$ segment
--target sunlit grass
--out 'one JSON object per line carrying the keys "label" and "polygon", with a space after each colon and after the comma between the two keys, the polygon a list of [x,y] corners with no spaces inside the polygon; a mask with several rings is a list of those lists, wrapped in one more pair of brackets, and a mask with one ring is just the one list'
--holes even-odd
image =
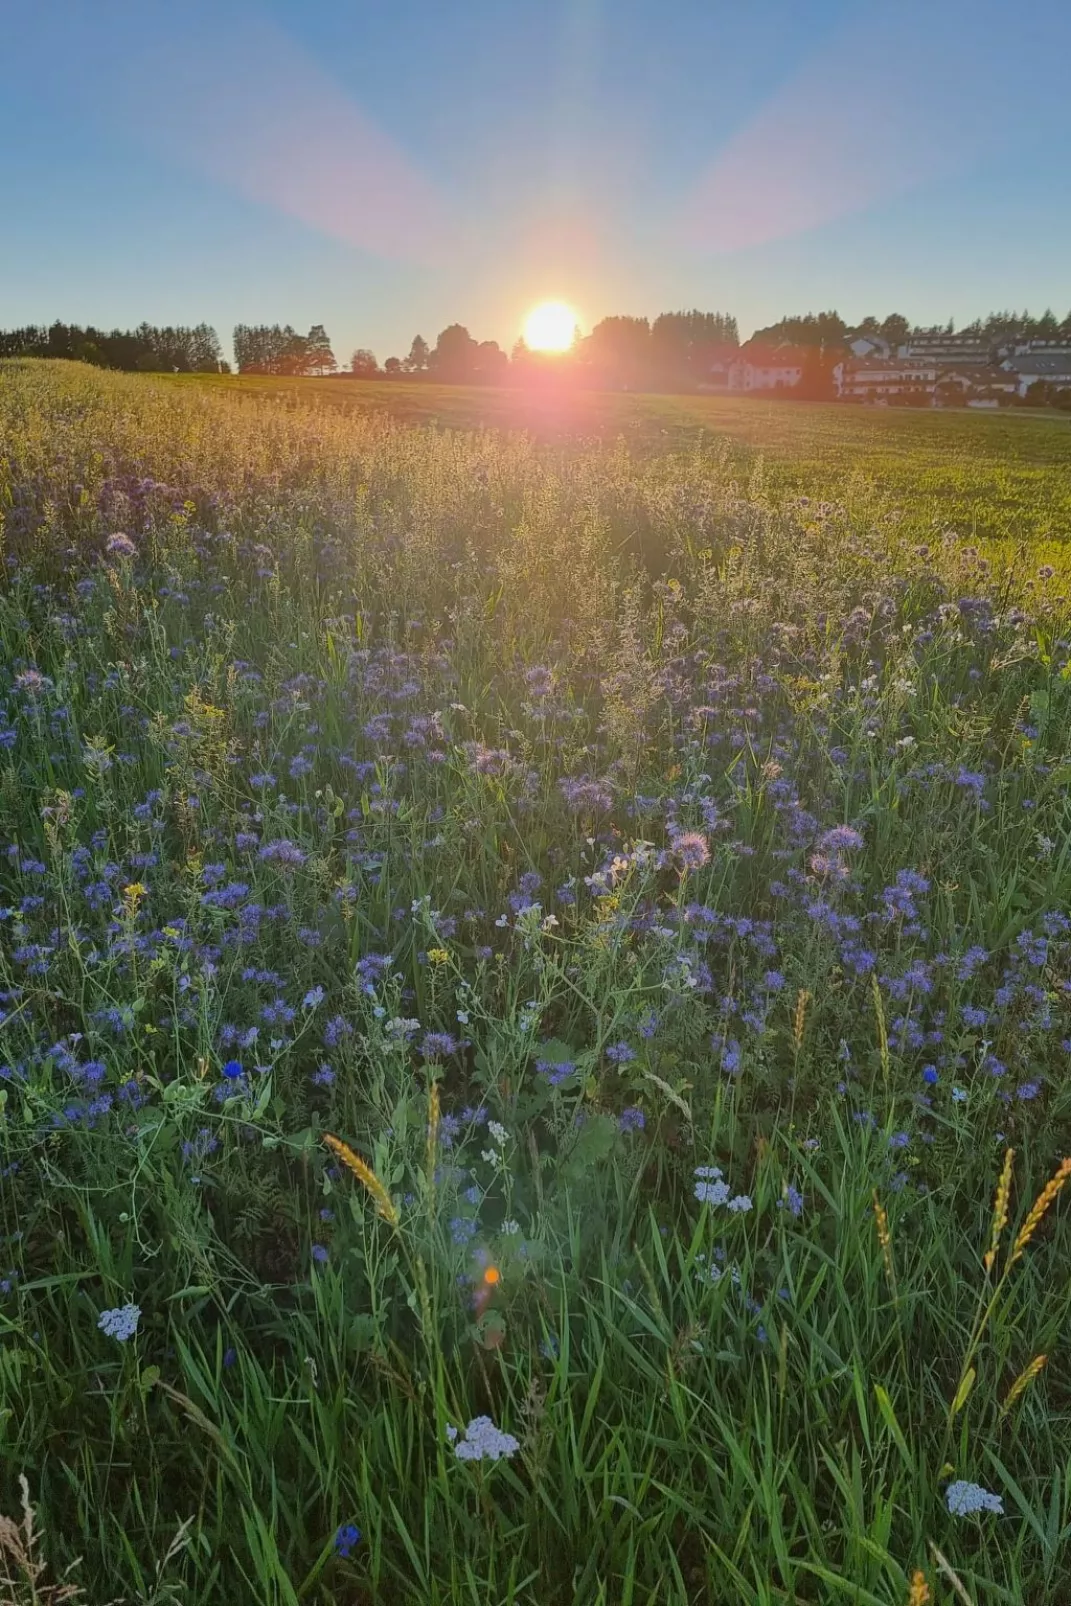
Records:
{"label": "sunlit grass", "polygon": [[[0,1531],[13,1600],[41,1600],[70,1565],[88,1600],[561,1604],[854,1603],[1064,1603],[1071,1592],[1066,1171],[1071,1144],[1071,687],[1068,602],[1036,533],[977,543],[889,515],[879,435],[952,420],[867,420],[870,444],[832,451],[842,478],[805,504],[731,446],[552,441],[416,427],[342,408],[289,409],[249,388],[166,383],[21,362],[0,368],[0,1233],[0,1509],[17,1522],[24,1474],[48,1567],[31,1594],[28,1541]],[[1031,517],[1028,467],[1052,488],[1065,471],[1007,450],[1004,468]]]}

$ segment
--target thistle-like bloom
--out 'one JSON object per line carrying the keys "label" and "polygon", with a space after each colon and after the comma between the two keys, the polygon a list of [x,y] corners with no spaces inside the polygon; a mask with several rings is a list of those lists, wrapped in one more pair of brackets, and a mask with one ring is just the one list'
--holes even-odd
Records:
{"label": "thistle-like bloom", "polygon": [[697,832],[687,832],[676,836],[672,842],[672,851],[685,871],[696,871],[706,866],[710,860],[709,844],[705,836]]}

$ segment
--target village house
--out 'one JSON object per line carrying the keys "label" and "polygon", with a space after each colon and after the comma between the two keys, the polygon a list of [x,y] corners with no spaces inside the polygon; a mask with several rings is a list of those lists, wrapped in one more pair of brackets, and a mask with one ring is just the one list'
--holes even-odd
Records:
{"label": "village house", "polygon": [[898,404],[934,405],[938,369],[935,362],[921,360],[868,358],[846,359],[833,367],[834,390],[840,399],[881,405]]}
{"label": "village house", "polygon": [[736,358],[728,367],[728,389],[747,392],[768,392],[796,388],[802,379],[807,354],[799,348],[789,346],[771,347],[750,342],[740,348]]}
{"label": "village house", "polygon": [[1018,394],[1025,398],[1033,385],[1042,383],[1055,393],[1071,390],[1071,347],[1061,350],[1055,350],[1050,347],[1043,352],[1019,355],[1006,358],[1001,365],[1002,369],[1015,377]]}
{"label": "village house", "polygon": [[916,332],[898,347],[897,355],[901,359],[915,359],[947,365],[978,364],[988,366],[993,362],[994,344],[988,337],[977,334],[951,334],[940,331]]}
{"label": "village house", "polygon": [[998,366],[975,367],[971,363],[952,368],[943,368],[939,370],[936,388],[936,405],[966,405],[974,407],[994,407],[1010,400],[1018,393],[1016,378]]}
{"label": "village house", "polygon": [[891,343],[879,335],[867,334],[857,334],[848,338],[848,349],[855,358],[869,358],[888,359],[891,355]]}

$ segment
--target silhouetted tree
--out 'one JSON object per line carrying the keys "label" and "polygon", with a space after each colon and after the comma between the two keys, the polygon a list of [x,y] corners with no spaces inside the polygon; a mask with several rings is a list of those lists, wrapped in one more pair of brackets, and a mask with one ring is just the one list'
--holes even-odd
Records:
{"label": "silhouetted tree", "polygon": [[409,354],[401,365],[407,373],[420,373],[426,371],[428,367],[430,353],[428,345],[422,336],[418,334],[413,339]]}
{"label": "silhouetted tree", "polygon": [[338,365],[333,353],[329,338],[323,325],[314,325],[310,330],[306,340],[306,352],[307,370],[320,376],[337,371]]}
{"label": "silhouetted tree", "polygon": [[378,365],[374,353],[366,348],[359,348],[353,352],[350,365],[350,371],[355,378],[370,379],[378,376]]}
{"label": "silhouetted tree", "polygon": [[611,316],[600,321],[582,343],[578,355],[581,362],[599,382],[618,388],[640,388],[649,377],[651,369],[651,332],[647,318],[625,316]]}
{"label": "silhouetted tree", "polygon": [[507,356],[494,340],[479,342],[474,357],[474,369],[473,376],[478,382],[491,384],[502,383],[508,376],[509,362]]}
{"label": "silhouetted tree", "polygon": [[690,312],[665,313],[657,317],[651,327],[650,351],[652,364],[652,381],[685,386],[699,382],[706,377],[715,361],[740,344],[735,317],[720,313],[705,313],[693,308]]}
{"label": "silhouetted tree", "polygon": [[465,327],[459,324],[452,324],[442,331],[428,358],[428,369],[438,379],[452,383],[465,383],[473,377],[478,364],[477,359],[478,345]]}
{"label": "silhouetted tree", "polygon": [[755,341],[774,346],[781,344],[832,348],[843,343],[847,334],[847,325],[835,310],[820,313],[792,316],[781,319],[778,323],[756,331],[752,337]]}
{"label": "silhouetted tree", "polygon": [[894,349],[907,340],[911,332],[911,327],[908,320],[901,314],[893,313],[883,318],[879,331],[881,335]]}
{"label": "silhouetted tree", "polygon": [[390,356],[385,361],[383,367],[386,376],[393,379],[401,377],[404,370],[402,362],[397,356]]}

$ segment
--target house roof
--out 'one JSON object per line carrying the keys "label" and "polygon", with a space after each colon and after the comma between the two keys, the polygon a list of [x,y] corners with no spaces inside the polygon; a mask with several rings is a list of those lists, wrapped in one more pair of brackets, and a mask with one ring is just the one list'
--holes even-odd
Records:
{"label": "house roof", "polygon": [[845,367],[850,374],[872,373],[879,377],[889,377],[922,368],[935,369],[936,365],[933,359],[918,357],[892,359],[860,357],[845,362]]}
{"label": "house roof", "polygon": [[801,348],[789,346],[754,345],[750,342],[739,349],[737,360],[759,367],[788,367],[801,366],[806,359],[807,353]]}
{"label": "house roof", "polygon": [[972,365],[942,367],[938,375],[939,381],[956,378],[975,385],[982,384],[1006,384],[1015,382],[1015,376],[1003,368],[991,366],[979,367]]}
{"label": "house roof", "polygon": [[1064,377],[1071,378],[1071,349],[1067,353],[1032,356],[1028,354],[1007,359],[1004,366],[1006,370],[1024,375],[1033,374],[1042,377]]}

